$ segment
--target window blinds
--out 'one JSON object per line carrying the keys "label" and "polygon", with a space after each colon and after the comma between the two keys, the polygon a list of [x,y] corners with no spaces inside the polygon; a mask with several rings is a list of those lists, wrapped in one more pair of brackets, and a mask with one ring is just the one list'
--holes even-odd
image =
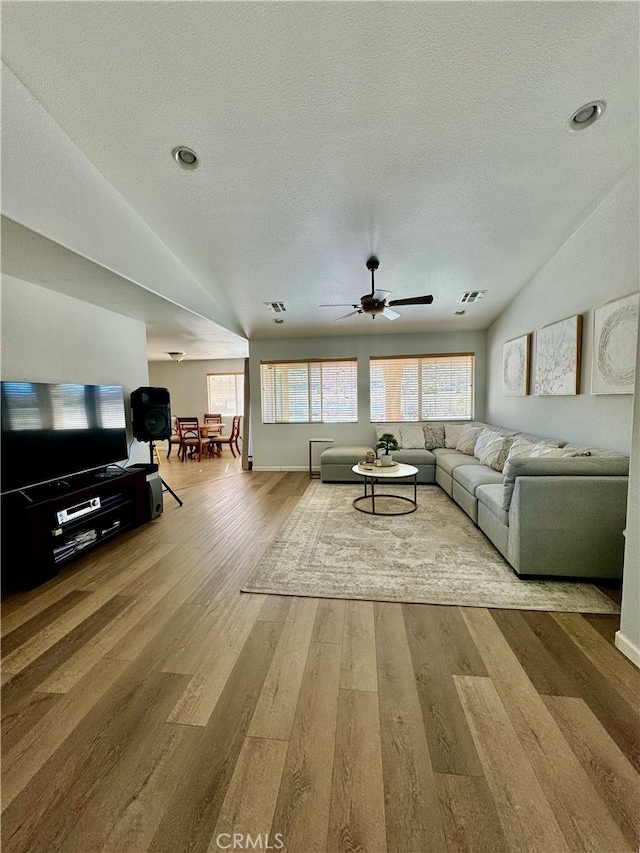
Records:
{"label": "window blinds", "polygon": [[322,360],[303,362],[261,362],[262,423],[298,423],[311,422],[318,423],[357,422],[357,360]]}
{"label": "window blinds", "polygon": [[244,407],[244,374],[207,374],[208,402],[208,413],[219,413],[224,416],[242,415]]}
{"label": "window blinds", "polygon": [[371,418],[372,422],[386,422],[461,419],[471,419],[473,414],[474,354],[443,354],[390,358],[370,358]]}

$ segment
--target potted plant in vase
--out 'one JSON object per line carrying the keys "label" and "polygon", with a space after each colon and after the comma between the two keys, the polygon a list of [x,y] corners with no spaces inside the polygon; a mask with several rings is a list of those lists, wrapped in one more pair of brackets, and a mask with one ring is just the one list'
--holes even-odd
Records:
{"label": "potted plant in vase", "polygon": [[398,443],[394,435],[390,433],[383,433],[380,437],[376,445],[376,450],[384,449],[385,453],[378,456],[383,467],[389,466],[393,464],[393,458],[390,451],[399,449]]}

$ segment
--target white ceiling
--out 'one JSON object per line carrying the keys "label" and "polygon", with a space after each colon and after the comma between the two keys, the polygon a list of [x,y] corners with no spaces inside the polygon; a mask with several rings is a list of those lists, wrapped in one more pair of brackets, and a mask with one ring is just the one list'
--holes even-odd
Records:
{"label": "white ceiling", "polygon": [[[638,160],[638,4],[623,2],[267,2],[23,3],[2,3],[2,59],[86,156],[219,303],[228,306],[248,338],[486,328]],[[392,292],[392,299],[433,293],[434,305],[401,308],[399,321],[359,316],[336,322],[348,309],[318,307],[320,303],[352,303],[370,289],[365,260],[373,252],[381,259],[375,285]],[[162,321],[148,331],[152,359],[173,348],[193,353],[200,335],[209,340],[221,331],[214,318],[192,317],[193,328],[185,332],[185,315],[170,303]],[[572,133],[566,124],[573,110],[594,98],[607,102],[603,119],[587,130]],[[189,145],[201,157],[198,170],[181,170],[170,157],[177,144]],[[463,318],[453,316],[463,290],[489,291]],[[285,324],[276,327],[266,301],[285,301]],[[114,287],[114,300],[123,308],[122,292]]]}

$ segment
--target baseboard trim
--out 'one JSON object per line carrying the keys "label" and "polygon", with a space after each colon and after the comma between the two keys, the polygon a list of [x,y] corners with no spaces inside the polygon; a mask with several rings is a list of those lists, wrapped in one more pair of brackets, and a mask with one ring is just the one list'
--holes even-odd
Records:
{"label": "baseboard trim", "polygon": [[[259,466],[253,465],[253,471],[272,472],[296,472],[303,471],[308,473],[308,466]],[[318,470],[320,469],[314,469],[314,472]]]}
{"label": "baseboard trim", "polygon": [[635,644],[619,630],[615,635],[615,645],[634,665],[640,669],[640,647]]}

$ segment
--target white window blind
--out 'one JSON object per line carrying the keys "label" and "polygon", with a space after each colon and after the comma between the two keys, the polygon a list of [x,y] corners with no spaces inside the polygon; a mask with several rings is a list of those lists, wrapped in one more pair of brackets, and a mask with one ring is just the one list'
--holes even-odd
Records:
{"label": "white window blind", "polygon": [[207,374],[208,402],[208,412],[230,417],[244,414],[244,373],[234,374]]}
{"label": "white window blind", "polygon": [[474,354],[443,354],[390,358],[370,358],[371,418],[372,422],[388,422],[459,419],[471,419],[473,414]]}
{"label": "white window blind", "polygon": [[357,422],[357,360],[322,360],[303,362],[261,362],[262,423],[300,423],[309,422],[318,423]]}

